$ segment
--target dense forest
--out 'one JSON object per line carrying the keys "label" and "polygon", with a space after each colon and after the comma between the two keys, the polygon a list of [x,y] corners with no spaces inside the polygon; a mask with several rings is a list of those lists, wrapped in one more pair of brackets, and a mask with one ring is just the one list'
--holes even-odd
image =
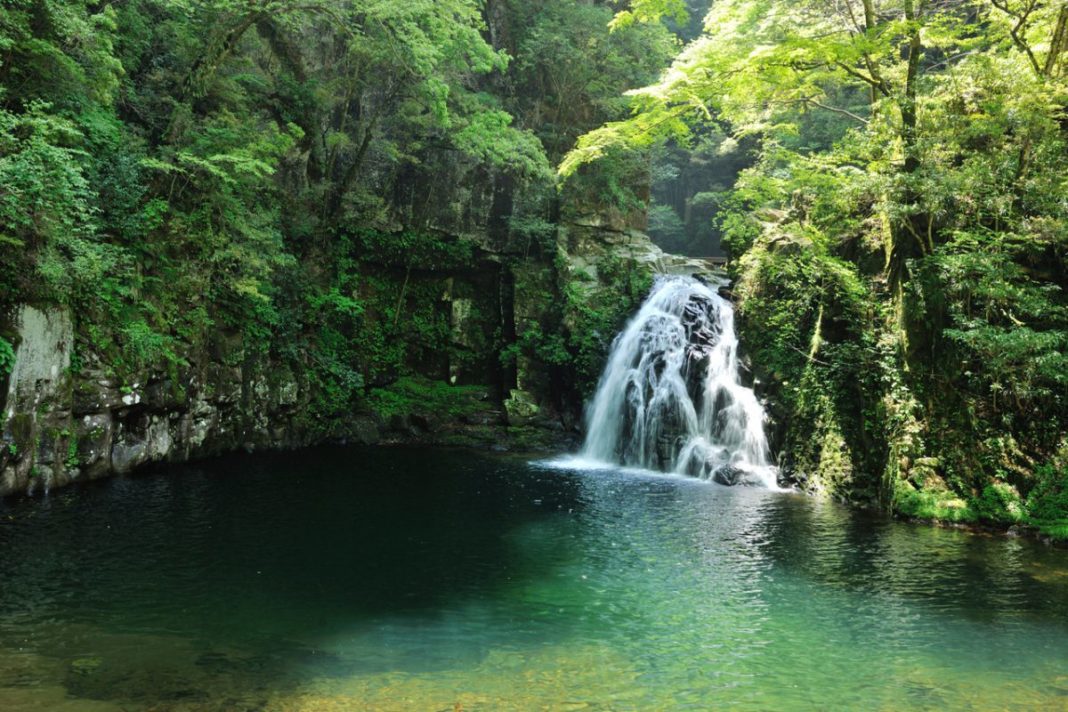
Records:
{"label": "dense forest", "polygon": [[[110,468],[105,452],[124,442],[126,464],[177,456],[168,443],[192,440],[197,451],[368,434],[352,413],[370,414],[379,426],[419,405],[452,418],[497,421],[502,399],[511,401],[513,423],[538,413],[559,427],[556,411],[574,420],[614,331],[650,284],[648,271],[632,277],[613,254],[598,275],[582,270],[595,296],[570,279],[558,228],[562,214],[620,204],[615,223],[640,220],[641,156],[627,153],[616,168],[567,181],[570,203],[561,200],[554,166],[583,132],[629,115],[625,90],[653,81],[681,43],[674,31],[654,22],[611,31],[615,8],[611,3],[452,0],[275,2],[211,1],[62,2],[46,0],[0,4],[0,235],[3,241],[0,275],[0,369],[11,371],[19,335],[19,304],[52,305],[72,316],[72,344],[60,333],[44,351],[64,351],[56,365],[71,376],[45,396],[29,374],[13,376],[7,403],[2,491],[20,490]],[[194,413],[192,430],[173,416]]]}
{"label": "dense forest", "polygon": [[[697,146],[718,132],[721,151],[754,144],[753,160],[723,197],[715,218],[731,255],[746,345],[783,428],[782,454],[794,472],[813,474],[820,486],[891,504],[900,512],[955,521],[1038,521],[1050,531],[1065,533],[1068,490],[1068,451],[1065,438],[1068,391],[1068,304],[1065,300],[1068,193],[1064,170],[1068,135],[1068,5],[1062,2],[1010,1],[773,2],[766,0],[717,0],[705,20],[705,34],[687,46],[657,83],[634,92],[634,116],[584,135],[562,166],[565,175],[614,147],[646,147],[665,140]],[[679,12],[679,3],[644,3],[653,11]]]}
{"label": "dense forest", "polygon": [[[0,12],[3,143],[2,184],[3,266],[0,305],[39,300],[62,302],[78,312],[80,330],[120,374],[148,366],[181,365],[183,351],[219,326],[238,331],[248,348],[310,354],[334,400],[346,403],[368,373],[396,366],[394,334],[366,333],[362,317],[368,305],[354,298],[356,262],[375,258],[393,263],[463,261],[473,249],[463,234],[486,215],[535,241],[549,230],[556,200],[552,166],[582,131],[626,114],[624,89],[652,79],[673,50],[672,34],[656,25],[610,34],[611,10],[599,3],[451,2],[335,2],[6,2]],[[6,340],[0,347],[7,364],[12,349]]]}
{"label": "dense forest", "polygon": [[[742,344],[773,421],[769,427],[784,475],[805,488],[923,518],[1033,526],[1068,537],[1068,177],[1068,4],[1055,0],[409,0],[124,0],[5,0],[0,11],[0,372],[11,372],[19,342],[14,316],[20,304],[57,305],[73,315],[69,389],[91,382],[133,399],[146,381],[164,384],[160,403],[188,401],[194,372],[219,391],[225,369],[242,370],[240,394],[255,411],[256,370],[280,393],[279,373],[297,374],[302,440],[349,434],[350,413],[371,413],[381,422],[428,402],[444,418],[461,418],[482,385],[512,420],[573,429],[613,336],[651,285],[651,271],[613,245],[645,227],[668,252],[728,256]],[[59,424],[45,437],[54,466],[88,467],[90,434]],[[4,461],[28,479],[43,476],[15,462],[42,437],[7,403]],[[111,440],[157,416],[122,409]]]}

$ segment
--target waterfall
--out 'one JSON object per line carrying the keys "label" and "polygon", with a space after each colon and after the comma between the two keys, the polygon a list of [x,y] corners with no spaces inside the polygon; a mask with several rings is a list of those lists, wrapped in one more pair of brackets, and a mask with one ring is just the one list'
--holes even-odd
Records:
{"label": "waterfall", "polygon": [[775,488],[777,469],[771,465],[769,449],[763,428],[764,412],[753,391],[739,381],[738,340],[734,329],[732,305],[707,285],[690,277],[661,277],[640,310],[614,342],[594,398],[587,411],[587,435],[582,454],[584,458],[642,468],[692,475],[726,484],[755,484]]}

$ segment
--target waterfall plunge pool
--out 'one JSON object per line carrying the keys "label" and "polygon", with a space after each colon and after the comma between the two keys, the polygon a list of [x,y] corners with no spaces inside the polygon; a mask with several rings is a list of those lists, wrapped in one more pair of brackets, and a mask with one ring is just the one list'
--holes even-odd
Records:
{"label": "waterfall plunge pool", "polygon": [[495,455],[446,450],[323,448],[296,453],[237,456],[0,505],[0,709],[96,711],[303,710],[575,710],[1036,709],[1063,710],[1068,702],[1068,553],[1028,541],[909,525],[801,496],[751,487],[730,488],[690,478],[643,476],[612,469],[574,470]]}

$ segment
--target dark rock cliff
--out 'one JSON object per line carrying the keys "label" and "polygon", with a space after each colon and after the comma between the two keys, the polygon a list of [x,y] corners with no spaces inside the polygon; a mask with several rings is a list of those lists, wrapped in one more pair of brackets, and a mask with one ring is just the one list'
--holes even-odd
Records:
{"label": "dark rock cliff", "polygon": [[[553,240],[539,249],[509,237],[475,236],[480,246],[472,267],[406,270],[394,264],[365,264],[363,268],[385,284],[401,283],[410,301],[436,295],[432,310],[449,323],[447,344],[408,353],[400,367],[411,377],[388,373],[366,387],[400,394],[396,403],[370,398],[351,412],[323,413],[312,407],[318,386],[298,361],[248,352],[240,337],[219,329],[204,347],[182,354],[186,366],[168,372],[147,370],[121,379],[80,331],[79,316],[52,304],[23,305],[7,318],[16,337],[16,364],[3,389],[3,428],[0,437],[0,495],[41,492],[75,482],[128,473],[151,462],[177,462],[240,449],[292,448],[330,440],[376,443],[413,442],[515,448],[566,448],[574,445],[579,435],[582,405],[591,384],[575,377],[576,359],[562,361],[567,354],[582,356],[594,378],[615,331],[636,305],[654,273],[671,269],[675,263],[638,231],[617,220],[587,216],[556,227]],[[562,354],[547,351],[545,343],[563,343]],[[636,286],[633,295],[620,292],[620,282]],[[533,343],[528,335],[536,332],[544,342]]]}

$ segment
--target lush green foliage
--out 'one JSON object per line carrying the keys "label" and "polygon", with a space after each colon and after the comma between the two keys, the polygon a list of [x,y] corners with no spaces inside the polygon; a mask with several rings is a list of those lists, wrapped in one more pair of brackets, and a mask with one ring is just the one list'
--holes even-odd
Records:
{"label": "lush green foliage", "polygon": [[478,386],[451,386],[443,382],[409,377],[404,377],[387,387],[371,390],[368,400],[368,405],[386,419],[395,415],[404,416],[414,412],[433,418],[443,418],[455,420],[467,414],[478,412],[486,406],[481,400],[487,395],[485,389]]}
{"label": "lush green foliage", "polygon": [[15,353],[12,344],[6,339],[0,336],[0,375],[6,375],[11,372],[14,365],[15,357]]}
{"label": "lush green foliage", "polygon": [[1062,167],[1067,154],[1065,108],[1068,97],[1068,5],[1048,0],[955,0],[938,4],[916,0],[804,0],[718,0],[705,19],[705,34],[688,45],[658,83],[635,92],[636,112],[583,136],[561,167],[566,174],[623,147],[646,147],[667,139],[686,147],[714,130],[759,147],[733,187],[719,198],[719,226],[738,270],[743,324],[754,362],[788,422],[784,448],[796,469],[839,493],[893,500],[901,511],[947,519],[1059,521],[1067,472],[1050,462],[1068,423],[1068,264],[1068,204]]}
{"label": "lush green foliage", "polygon": [[564,290],[565,321],[567,325],[565,342],[569,357],[566,362],[580,393],[592,393],[604,367],[604,361],[613,340],[627,319],[647,297],[652,286],[652,274],[634,268],[619,258],[611,255],[600,264],[596,281],[576,280],[568,283]]}
{"label": "lush green foliage", "polygon": [[[1050,0],[717,0],[695,39],[692,1],[394,0],[135,0],[119,3],[13,0],[0,5],[0,311],[22,302],[64,302],[78,318],[74,369],[98,369],[123,381],[147,372],[177,378],[212,362],[234,370],[282,364],[313,384],[307,416],[327,424],[369,403],[386,414],[420,398],[451,413],[447,379],[471,383],[472,373],[507,390],[541,368],[552,392],[588,393],[617,327],[649,287],[648,276],[609,256],[588,279],[560,260],[560,212],[601,213],[625,225],[648,210],[653,231],[674,249],[703,253],[719,242],[733,255],[742,326],[761,388],[773,397],[786,463],[814,488],[889,504],[916,516],[1025,523],[1060,532],[1068,510],[1063,434],[1068,424],[1068,189],[1062,168],[1068,149],[1068,5]],[[0,337],[0,373],[10,370],[14,345]],[[504,317],[515,298],[523,309]]]}
{"label": "lush green foliage", "polygon": [[[309,0],[131,0],[115,3],[14,0],[0,4],[0,313],[21,302],[65,303],[76,317],[75,371],[127,383],[165,377],[179,383],[215,364],[246,375],[264,367],[284,369],[311,386],[303,415],[326,428],[371,399],[385,412],[388,395],[420,396],[405,385],[418,378],[510,384],[496,351],[522,352],[562,370],[600,357],[556,320],[537,340],[525,335],[511,345],[498,286],[513,263],[537,259],[551,267],[556,251],[556,176],[551,166],[584,130],[627,115],[626,89],[652,81],[677,47],[673,34],[654,18],[663,10],[681,19],[674,2],[636,8],[636,22],[609,27],[614,11],[603,2],[495,0]],[[598,199],[634,202],[628,186],[644,166],[631,160],[612,174],[591,175],[587,191]],[[13,344],[0,338],[0,373],[11,367]],[[537,300],[563,299],[549,287]]]}

